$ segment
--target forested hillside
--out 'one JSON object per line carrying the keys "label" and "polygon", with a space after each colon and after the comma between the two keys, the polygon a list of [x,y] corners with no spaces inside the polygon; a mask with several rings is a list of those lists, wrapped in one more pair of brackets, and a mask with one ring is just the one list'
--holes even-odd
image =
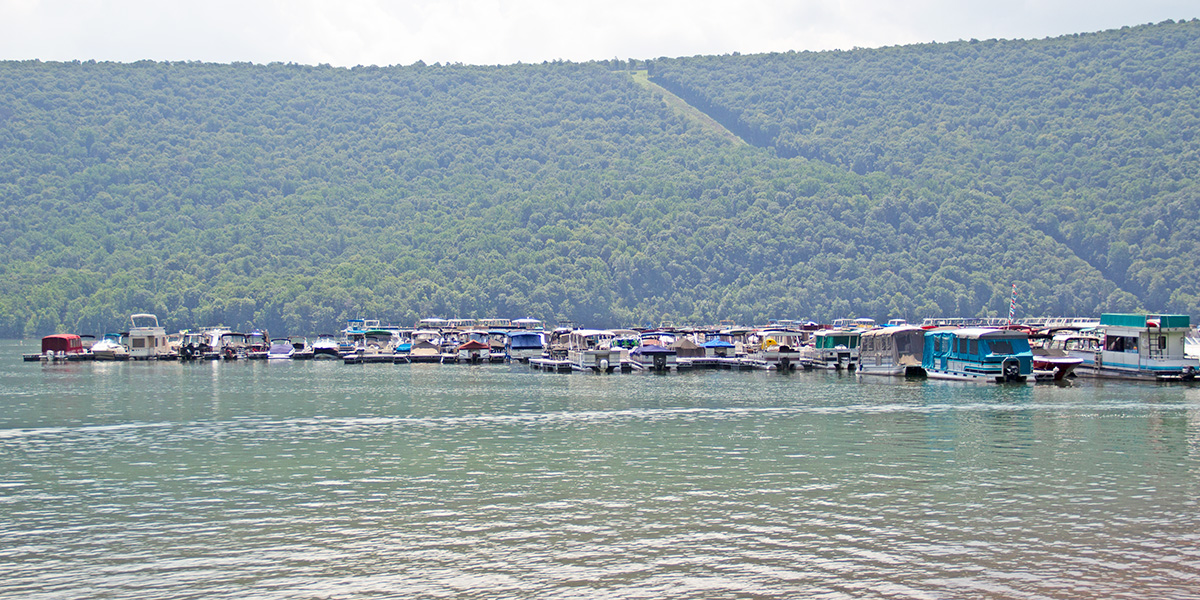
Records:
{"label": "forested hillside", "polygon": [[1014,209],[1030,225],[1061,242],[1119,286],[1137,295],[1145,309],[1200,314],[1200,229],[1197,218],[1200,209],[1200,93],[1200,21],[1173,22],[1034,41],[970,41],[842,52],[697,57],[654,61],[652,79],[707,110],[752,143],[786,157],[801,156],[843,166],[860,174],[880,173],[950,194],[968,189]]}
{"label": "forested hillside", "polygon": [[[1073,132],[1041,119],[1028,127],[1059,141],[1052,151],[1072,158],[1065,176],[1018,140],[989,140],[990,152],[1009,161],[963,158],[978,144],[971,125],[884,93],[896,81],[885,63],[873,78],[851,69],[856,61],[926,60],[973,45],[967,43],[844,53],[655,60],[652,75],[675,90],[706,95],[709,114],[725,113],[770,133],[757,147],[738,146],[680,117],[628,75],[605,64],[554,63],[492,67],[445,65],[344,69],[287,65],[160,63],[0,63],[0,291],[0,336],[40,335],[57,329],[90,332],[122,328],[131,312],[156,312],[169,329],[221,323],[236,327],[267,326],[277,335],[335,329],[347,316],[410,323],[423,316],[524,316],[610,326],[656,322],[760,322],[768,318],[907,317],[1007,313],[1010,285],[1018,282],[1026,314],[1095,314],[1102,310],[1162,309],[1151,286],[1135,284],[1148,253],[1145,236],[1103,249],[1105,258],[1128,259],[1130,278],[1105,277],[1113,270],[1072,238],[1076,224],[1108,223],[1118,215],[1167,243],[1184,243],[1174,219],[1194,217],[1192,139],[1182,112],[1163,126],[1152,109],[1140,119],[1161,137],[1121,135],[1131,146],[1103,145],[1107,157],[1129,172],[1106,173],[1107,189],[1083,175],[1087,144],[1066,144]],[[1138,198],[1100,194],[1147,170],[1156,176]],[[1130,30],[1138,35],[1183,36],[1194,50],[1194,23]],[[1067,116],[1084,123],[1121,111],[1080,101]],[[1169,308],[1196,313],[1195,286],[1167,292]],[[961,137],[958,147],[935,135],[921,156],[910,151],[915,131]],[[981,43],[981,48],[1038,50],[1057,41]],[[873,162],[858,164],[855,136],[871,137]],[[941,58],[929,70],[951,62],[964,74],[987,62]],[[818,70],[843,87],[814,92]],[[1120,32],[1109,32],[1114,53],[1129,52]],[[898,113],[910,114],[908,128],[885,124]],[[854,99],[875,94],[871,110],[859,111]],[[1156,201],[1172,209],[1145,223]],[[1010,83],[1033,70],[1016,64]],[[1191,82],[1161,96],[1182,98]],[[1170,154],[1172,161],[1152,168],[1153,158]],[[1193,255],[1169,258],[1192,266]],[[853,72],[862,88],[842,81]]]}

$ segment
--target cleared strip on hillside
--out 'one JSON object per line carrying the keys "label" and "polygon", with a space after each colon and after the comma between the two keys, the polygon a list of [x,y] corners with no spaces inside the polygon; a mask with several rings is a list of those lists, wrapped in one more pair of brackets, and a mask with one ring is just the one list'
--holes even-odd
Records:
{"label": "cleared strip on hillside", "polygon": [[657,84],[650,81],[646,70],[638,70],[630,73],[635,82],[663,99],[664,103],[679,115],[697,124],[701,127],[726,139],[737,145],[747,145],[747,142],[738,136],[702,111],[694,107],[679,97]]}

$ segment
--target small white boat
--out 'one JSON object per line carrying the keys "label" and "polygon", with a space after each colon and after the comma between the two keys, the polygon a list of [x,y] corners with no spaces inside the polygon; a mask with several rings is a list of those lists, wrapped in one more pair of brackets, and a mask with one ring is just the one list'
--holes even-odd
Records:
{"label": "small white boat", "polygon": [[340,346],[332,334],[319,334],[316,342],[312,344],[313,360],[320,360],[341,359]]}
{"label": "small white boat", "polygon": [[291,359],[295,349],[290,339],[286,338],[278,338],[272,341],[267,353],[267,359],[273,360],[282,359]]}
{"label": "small white boat", "polygon": [[128,349],[120,342],[121,334],[106,334],[102,339],[93,344],[90,351],[95,361],[121,361],[128,360],[130,356]]}

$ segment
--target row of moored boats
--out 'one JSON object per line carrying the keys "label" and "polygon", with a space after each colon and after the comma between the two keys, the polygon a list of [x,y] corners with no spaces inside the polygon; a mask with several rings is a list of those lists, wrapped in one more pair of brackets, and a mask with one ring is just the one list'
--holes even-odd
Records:
{"label": "row of moored boats", "polygon": [[84,335],[56,334],[42,339],[42,353],[25,355],[25,360],[338,360],[348,363],[483,363],[521,361],[542,370],[611,372],[622,371],[670,372],[700,368],[761,369],[768,370],[825,369],[871,376],[916,377],[986,382],[1063,381],[1075,375],[1157,381],[1193,381],[1200,370],[1197,335],[1187,315],[1110,314],[1094,319],[1046,319],[1018,322],[982,319],[928,319],[919,326],[896,320],[880,327],[871,319],[836,320],[832,325],[778,321],[762,327],[737,327],[728,323],[710,328],[588,329],[566,325],[547,330],[537,319],[423,319],[414,327],[385,326],[374,320],[354,319],[337,335],[321,335],[311,342],[304,337],[271,338],[263,331],[240,333],[221,326],[168,334],[153,314],[133,314],[129,331],[106,335],[89,345]]}

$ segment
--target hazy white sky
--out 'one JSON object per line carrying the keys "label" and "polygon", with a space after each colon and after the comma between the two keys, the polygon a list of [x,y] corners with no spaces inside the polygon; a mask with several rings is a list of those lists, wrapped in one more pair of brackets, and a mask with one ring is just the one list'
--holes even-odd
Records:
{"label": "hazy white sky", "polygon": [[275,61],[342,66],[411,64],[416,61],[483,64],[671,56],[868,47],[977,38],[1035,38],[1200,17],[1198,0],[578,0],[0,0],[0,60],[101,60],[131,62],[144,59],[266,63]]}

